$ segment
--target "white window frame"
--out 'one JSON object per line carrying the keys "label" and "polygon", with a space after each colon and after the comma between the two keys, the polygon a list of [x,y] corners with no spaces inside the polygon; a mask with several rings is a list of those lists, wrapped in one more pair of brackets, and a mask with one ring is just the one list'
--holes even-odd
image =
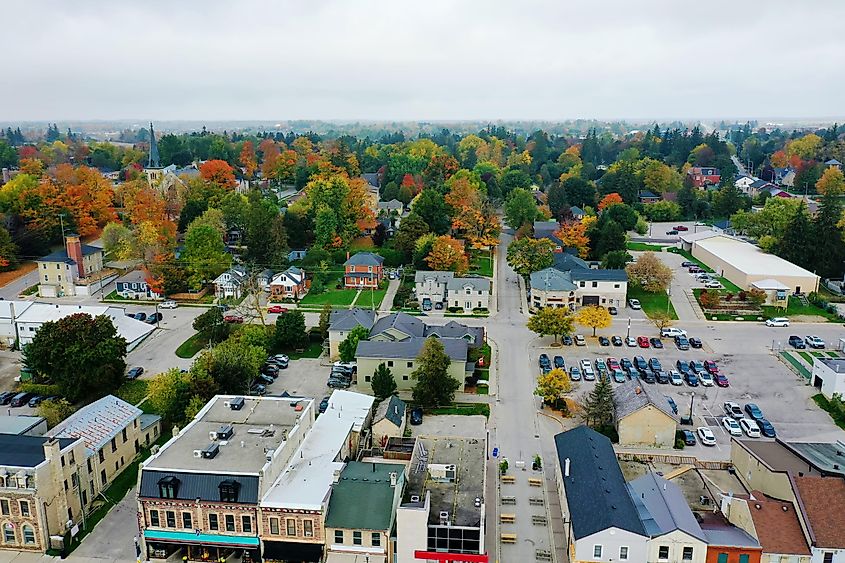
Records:
{"label": "white window frame", "polygon": [[593,559],[599,559],[602,557],[603,553],[603,545],[601,544],[594,544],[593,547]]}

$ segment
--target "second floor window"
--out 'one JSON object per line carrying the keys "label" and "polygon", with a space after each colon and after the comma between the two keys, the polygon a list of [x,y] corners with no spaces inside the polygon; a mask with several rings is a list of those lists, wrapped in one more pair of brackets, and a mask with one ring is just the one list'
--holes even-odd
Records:
{"label": "second floor window", "polygon": [[235,522],[234,515],[228,514],[226,515],[225,516],[225,523],[226,531],[229,532],[234,532],[235,530]]}
{"label": "second floor window", "polygon": [[221,482],[219,486],[220,502],[238,502],[238,495],[240,484],[234,480],[228,479]]}
{"label": "second floor window", "polygon": [[182,515],[182,527],[187,529],[191,529],[193,527],[192,524],[192,514],[189,512],[183,512]]}
{"label": "second floor window", "polygon": [[31,516],[30,515],[29,501],[19,501],[20,512],[22,516],[27,517]]}
{"label": "second floor window", "polygon": [[303,520],[303,530],[304,536],[308,537],[312,537],[313,535],[313,521],[311,520]]}
{"label": "second floor window", "polygon": [[215,531],[219,530],[219,526],[218,515],[214,513],[208,514],[209,529]]}
{"label": "second floor window", "polygon": [[296,521],[293,519],[287,519],[286,522],[286,534],[289,536],[295,536],[297,535],[296,530]]}
{"label": "second floor window", "polygon": [[158,510],[151,510],[150,513],[150,525],[154,527],[159,527],[160,525],[159,513]]}
{"label": "second floor window", "polygon": [[269,522],[270,535],[280,535],[279,519],[270,517]]}
{"label": "second floor window", "polygon": [[334,536],[334,542],[337,544],[343,544],[344,542],[344,535],[343,531],[339,530],[335,530]]}
{"label": "second floor window", "polygon": [[242,531],[248,533],[252,532],[251,517],[248,515],[243,515],[242,518]]}

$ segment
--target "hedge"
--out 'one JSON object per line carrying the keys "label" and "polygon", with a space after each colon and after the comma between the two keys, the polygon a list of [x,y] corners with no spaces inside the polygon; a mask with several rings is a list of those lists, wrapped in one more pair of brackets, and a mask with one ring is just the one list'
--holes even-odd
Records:
{"label": "hedge", "polygon": [[60,395],[60,388],[58,385],[46,384],[24,383],[20,383],[20,390],[22,392],[33,393],[42,396],[55,396]]}

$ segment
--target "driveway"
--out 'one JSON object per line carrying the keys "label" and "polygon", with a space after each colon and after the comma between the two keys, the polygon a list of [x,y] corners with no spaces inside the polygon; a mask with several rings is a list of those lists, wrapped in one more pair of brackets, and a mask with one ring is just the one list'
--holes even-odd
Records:
{"label": "driveway", "polygon": [[687,269],[682,267],[681,263],[687,260],[683,255],[666,252],[654,253],[663,263],[671,268],[673,272],[673,278],[671,284],[671,294],[670,298],[679,320],[697,320],[703,318],[703,315],[699,315],[700,308],[692,303],[693,298],[692,288],[702,288],[703,284],[698,282],[695,278],[688,273]]}
{"label": "driveway", "polygon": [[137,493],[133,487],[120,502],[111,509],[106,517],[101,520],[90,534],[84,538],[82,542],[72,555],[80,560],[90,560],[96,558],[111,560],[135,561],[135,551],[133,538],[138,536]]}
{"label": "driveway", "polygon": [[392,308],[394,299],[402,281],[398,278],[389,281],[389,284],[384,298],[379,308],[379,313],[384,314],[390,313]]}

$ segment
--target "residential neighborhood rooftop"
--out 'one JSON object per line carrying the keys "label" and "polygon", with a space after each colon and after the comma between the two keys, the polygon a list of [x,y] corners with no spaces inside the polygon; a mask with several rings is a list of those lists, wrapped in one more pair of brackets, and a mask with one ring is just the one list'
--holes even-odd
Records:
{"label": "residential neighborhood rooftop", "polygon": [[570,272],[563,272],[555,268],[550,267],[530,274],[530,285],[532,289],[547,291],[575,291],[577,287],[573,282]]}
{"label": "residential neighborhood rooftop", "polygon": [[75,412],[69,417],[50,430],[49,434],[58,438],[83,438],[89,456],[93,455],[103,447],[142,414],[142,410],[112,395],[107,395]]}
{"label": "residential neighborhood rooftop", "polygon": [[358,252],[347,259],[344,265],[349,266],[377,266],[382,264],[384,260],[382,256],[369,252]]}
{"label": "residential neighborhood rooftop", "polygon": [[648,385],[643,385],[639,380],[627,380],[626,382],[614,387],[614,402],[616,410],[616,419],[620,420],[641,409],[649,405],[652,405],[669,416],[674,419],[675,417],[668,403],[663,395]]}
{"label": "residential neighborhood rooftop", "polygon": [[376,315],[375,311],[369,309],[354,308],[350,309],[336,309],[332,311],[330,318],[330,331],[342,331],[351,330],[358,326],[363,326],[368,329],[372,329],[375,322]]}
{"label": "residential neighborhood rooftop", "polygon": [[396,395],[391,395],[391,397],[382,401],[379,404],[374,415],[373,421],[374,423],[381,420],[386,419],[399,428],[404,418],[407,404]]}
{"label": "residential neighborhood rooftop", "polygon": [[813,546],[821,548],[841,549],[845,548],[845,486],[845,479],[839,477],[793,476],[799,505],[806,518]]}
{"label": "residential neighborhood rooftop", "polygon": [[770,553],[788,555],[807,555],[811,553],[792,503],[787,501],[782,501],[769,497],[758,491],[754,491],[749,495],[736,495],[739,499],[747,500],[750,513],[759,541],[764,553]]}
{"label": "residential neighborhood rooftop", "polygon": [[[38,262],[57,262],[69,264],[76,264],[75,260],[68,255],[66,247],[64,248],[37,259]],[[103,252],[103,248],[86,244],[81,244],[82,257]]]}
{"label": "residential neighborhood rooftop", "polygon": [[[412,337],[401,341],[359,341],[356,352],[356,357],[376,358],[417,359],[427,339],[423,337]],[[468,344],[464,339],[452,338],[441,338],[445,353],[453,360],[466,361]]]}
{"label": "residential neighborhood rooftop", "polygon": [[639,511],[641,519],[648,535],[652,537],[660,536],[678,530],[682,531],[702,541],[706,541],[705,535],[690,508],[680,488],[674,483],[665,479],[653,472],[649,473],[627,484],[632,498]]}
{"label": "residential neighborhood rooftop", "polygon": [[792,442],[784,443],[785,447],[791,450],[818,470],[827,474],[831,474],[845,476],[845,463],[842,462],[845,458],[845,444],[841,440],[836,442]]}

